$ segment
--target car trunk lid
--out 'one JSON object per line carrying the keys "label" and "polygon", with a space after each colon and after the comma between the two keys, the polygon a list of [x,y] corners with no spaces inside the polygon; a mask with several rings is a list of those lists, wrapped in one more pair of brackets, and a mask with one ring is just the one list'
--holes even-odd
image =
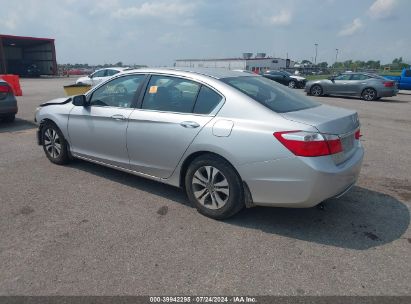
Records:
{"label": "car trunk lid", "polygon": [[332,156],[336,164],[342,163],[353,155],[358,144],[355,138],[355,133],[359,126],[358,114],[354,111],[335,107],[326,105],[322,105],[320,106],[293,112],[281,113],[284,118],[301,123],[309,125],[316,128],[320,133],[325,134],[336,135],[340,138],[343,150],[343,151]]}

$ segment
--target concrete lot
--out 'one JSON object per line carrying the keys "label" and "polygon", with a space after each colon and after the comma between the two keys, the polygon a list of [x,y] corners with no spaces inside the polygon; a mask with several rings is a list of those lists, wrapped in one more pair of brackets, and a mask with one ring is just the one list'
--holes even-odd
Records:
{"label": "concrete lot", "polygon": [[301,210],[273,208],[257,208],[245,210],[234,218],[223,222],[214,221],[198,214],[180,190],[110,169],[78,160],[63,168],[49,162],[35,141],[35,127],[32,122],[35,108],[43,101],[63,95],[62,85],[72,83],[74,79],[22,79],[23,97],[18,98],[20,110],[15,124],[0,124],[0,295],[159,295],[200,295],[242,294],[264,295],[411,295],[411,231],[410,226],[411,186],[411,95],[403,94],[377,102],[369,103],[349,98],[318,98],[320,102],[358,110],[362,124],[363,142],[366,149],[364,164],[358,185],[342,199],[329,201],[323,211],[314,208]]}

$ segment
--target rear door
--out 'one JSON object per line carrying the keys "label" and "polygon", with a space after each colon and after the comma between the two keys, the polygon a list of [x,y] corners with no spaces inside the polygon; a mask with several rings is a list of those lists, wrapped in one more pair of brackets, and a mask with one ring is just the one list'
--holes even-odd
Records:
{"label": "rear door", "polygon": [[70,113],[69,117],[68,128],[70,142],[73,153],[86,158],[125,168],[129,168],[129,160],[126,142],[126,135],[128,120],[130,115],[134,109],[137,96],[144,80],[146,75],[128,75],[114,79],[95,90],[92,94],[89,100],[90,104],[88,107],[78,106],[74,107]]}
{"label": "rear door", "polygon": [[370,77],[364,74],[352,74],[348,84],[346,87],[348,93],[349,91],[350,95],[356,95],[360,96],[363,90],[363,88],[367,85],[367,81],[371,78]]}
{"label": "rear door", "polygon": [[127,133],[127,145],[130,158],[130,168],[138,172],[157,177],[166,178],[172,174],[184,153],[201,129],[213,118],[212,111],[222,100],[221,96],[206,86],[188,79],[171,76],[153,75],[148,84],[141,102],[141,108],[136,110],[130,115]]}

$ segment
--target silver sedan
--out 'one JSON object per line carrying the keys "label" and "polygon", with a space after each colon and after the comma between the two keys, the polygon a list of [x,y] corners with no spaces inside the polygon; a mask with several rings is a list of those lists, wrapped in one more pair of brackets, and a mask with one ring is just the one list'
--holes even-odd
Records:
{"label": "silver sedan", "polygon": [[190,71],[171,69],[139,69],[122,73],[90,90],[86,95],[58,99],[42,104],[36,113],[36,120],[39,124],[38,141],[50,161],[57,164],[65,164],[75,157],[175,186],[183,188],[192,204],[204,215],[217,219],[222,219],[232,216],[243,208],[255,206],[312,207],[329,198],[342,195],[354,185],[359,174],[363,156],[363,149],[360,142],[359,120],[356,112],[320,104],[288,88],[260,76],[232,71],[210,69]]}
{"label": "silver sedan", "polygon": [[374,74],[364,73],[359,73],[347,72],[334,77],[330,77],[329,79],[325,79],[308,82],[305,87],[305,92],[310,95],[316,96],[329,95],[347,96],[360,97],[367,101],[377,100],[383,97],[390,97],[394,96],[399,92],[395,82]]}

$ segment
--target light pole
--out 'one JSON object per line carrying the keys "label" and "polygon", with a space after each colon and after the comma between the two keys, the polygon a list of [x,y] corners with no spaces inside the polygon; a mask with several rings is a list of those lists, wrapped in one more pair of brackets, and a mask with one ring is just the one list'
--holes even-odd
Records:
{"label": "light pole", "polygon": [[335,61],[335,65],[337,63],[338,51],[340,50],[338,48],[334,49],[336,50]]}
{"label": "light pole", "polygon": [[315,58],[314,62],[315,66],[317,62],[317,55],[318,47],[318,43],[315,43]]}

